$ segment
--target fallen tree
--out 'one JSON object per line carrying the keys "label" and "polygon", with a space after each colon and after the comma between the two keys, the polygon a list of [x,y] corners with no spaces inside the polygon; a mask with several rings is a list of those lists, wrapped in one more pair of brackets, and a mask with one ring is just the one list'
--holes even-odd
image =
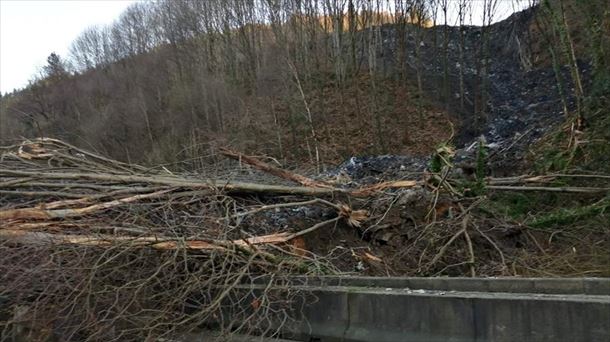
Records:
{"label": "fallen tree", "polygon": [[[522,225],[479,216],[475,212],[485,196],[465,197],[463,187],[446,168],[439,174],[424,173],[420,179],[383,179],[374,184],[340,186],[268,165],[257,158],[225,149],[222,153],[264,172],[298,184],[294,185],[263,184],[174,174],[167,171],[120,163],[54,139],[36,139],[3,149],[0,164],[0,300],[6,300],[2,312],[6,336],[32,326],[37,332],[53,334],[61,340],[139,340],[169,336],[204,324],[233,331],[273,334],[263,322],[286,322],[292,317],[281,305],[300,295],[296,292],[283,293],[266,292],[237,317],[223,323],[223,306],[243,302],[244,293],[238,293],[237,285],[264,275],[316,274],[320,275],[354,271],[375,275],[514,275],[544,265],[532,256],[549,254],[549,249],[539,242],[548,238]],[[590,194],[607,194],[606,188],[555,186],[552,182],[559,178],[578,175],[529,176],[486,179],[484,186],[490,190],[513,191],[553,191]]]}
{"label": "fallen tree", "polygon": [[[48,331],[62,339],[119,340],[166,336],[204,324],[217,324],[227,300],[235,297],[234,287],[250,278],[266,274],[324,274],[338,272],[331,263],[305,249],[302,240],[304,235],[341,221],[356,228],[367,216],[367,210],[355,210],[336,198],[367,197],[385,189],[416,186],[417,182],[394,182],[356,189],[340,189],[313,182],[292,186],[238,182],[200,177],[184,177],[118,162],[76,148],[59,140],[38,139],[5,149],[0,160],[0,245],[2,251],[0,270],[3,275],[0,296],[8,301],[1,314],[7,317],[3,337],[10,337],[15,329],[33,328],[39,335]],[[266,233],[255,224],[243,224],[253,216],[280,208],[321,206],[333,211],[334,217],[316,222],[302,229],[282,228]],[[245,312],[242,318],[232,317],[232,322],[240,322],[238,330],[262,329],[258,322],[271,319],[286,320],[289,316],[276,305],[298,294],[265,294],[255,312]],[[160,281],[173,284],[168,298],[153,294]],[[197,297],[200,292],[198,314],[193,317],[184,306]],[[269,196],[271,203],[262,205],[252,203],[254,196]],[[103,306],[110,321],[92,319]],[[232,331],[236,329],[229,321],[221,326]],[[96,297],[96,305],[87,306],[90,296]],[[119,332],[113,332],[117,324],[126,326]],[[139,265],[136,269],[125,269],[130,264]],[[117,295],[126,297],[120,301],[113,299]],[[95,290],[101,284],[106,290]]]}

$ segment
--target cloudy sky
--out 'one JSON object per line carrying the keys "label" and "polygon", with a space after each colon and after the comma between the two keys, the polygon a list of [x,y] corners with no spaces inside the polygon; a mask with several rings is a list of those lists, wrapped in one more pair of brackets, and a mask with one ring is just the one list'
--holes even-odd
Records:
{"label": "cloudy sky", "polygon": [[0,0],[0,92],[5,93],[26,85],[29,79],[45,64],[46,58],[51,52],[55,52],[62,56],[67,56],[69,46],[72,41],[82,30],[91,25],[111,23],[134,0],[72,0],[56,1],[44,0],[40,1],[28,0]]}

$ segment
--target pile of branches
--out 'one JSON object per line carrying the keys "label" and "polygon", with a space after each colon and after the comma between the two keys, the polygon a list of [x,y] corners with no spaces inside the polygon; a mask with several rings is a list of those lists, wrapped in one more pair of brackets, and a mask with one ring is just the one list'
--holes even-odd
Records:
{"label": "pile of branches", "polygon": [[[81,149],[59,140],[45,138],[28,141],[4,149],[0,163],[0,296],[4,337],[28,333],[51,334],[62,340],[138,340],[175,334],[206,324],[237,331],[278,327],[261,321],[285,322],[290,315],[277,305],[296,293],[271,295],[272,291],[264,292],[251,306],[245,305],[242,317],[231,316],[231,322],[224,321],[223,308],[236,304],[226,302],[230,298],[238,298],[239,285],[262,275],[319,274],[334,274],[339,271],[326,260],[302,248],[302,237],[327,225],[343,222],[350,226],[358,226],[366,217],[366,211],[352,209],[335,197],[367,197],[386,188],[412,186],[417,182],[392,182],[354,190],[343,190],[300,176],[297,186],[281,186],[179,176],[168,171],[121,163]],[[333,217],[301,230],[257,224],[250,217],[269,210],[304,206],[322,207],[334,211]],[[260,202],[263,197],[269,198],[271,205]]]}
{"label": "pile of branches", "polygon": [[[341,186],[287,171],[226,148],[220,153],[264,172],[295,183],[291,185],[262,184],[173,174],[170,170],[121,163],[55,139],[43,138],[4,148],[0,157],[0,319],[3,337],[37,334],[39,338],[55,337],[61,340],[145,340],[173,336],[204,325],[222,331],[274,335],[293,317],[289,306],[301,293],[273,291],[273,280],[292,275],[323,275],[358,270],[377,275],[516,275],[515,262],[523,252],[541,250],[536,238],[517,225],[486,221],[473,213],[482,199],[464,197],[449,175],[449,168],[438,174],[422,174],[422,178],[391,180],[364,186]],[[550,177],[517,177],[487,180],[486,186],[498,190],[541,190]],[[342,233],[360,246],[337,246],[324,250],[309,241],[314,235],[332,235]],[[270,281],[267,292],[246,294],[242,285],[262,276]],[[597,192],[601,189],[549,187],[550,191]],[[280,224],[276,215],[297,215],[290,225]],[[313,216],[300,217],[303,208],[316,209]]]}

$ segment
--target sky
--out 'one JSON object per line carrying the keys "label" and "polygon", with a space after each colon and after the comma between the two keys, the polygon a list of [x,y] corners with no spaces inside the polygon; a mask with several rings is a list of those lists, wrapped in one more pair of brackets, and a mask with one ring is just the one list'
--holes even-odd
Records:
{"label": "sky", "polygon": [[61,1],[43,0],[0,0],[0,92],[5,93],[25,86],[46,62],[46,58],[50,53],[55,52],[62,56],[67,57],[70,44],[85,28],[98,24],[108,24],[118,17],[125,8],[135,1],[131,0],[65,0]]}
{"label": "sky", "polygon": [[[528,8],[532,0],[496,0],[496,5],[492,20],[494,22],[500,21],[505,19],[515,12]],[[483,18],[484,0],[471,0],[471,11],[467,16],[465,24],[468,25],[483,25]],[[458,5],[459,1],[455,0],[448,0],[448,13],[447,18],[448,25],[458,25],[459,16],[458,15]],[[444,20],[442,12],[439,6],[439,10],[437,22],[442,24]]]}
{"label": "sky", "polygon": [[[71,42],[86,28],[93,25],[110,24],[128,6],[138,0],[0,0],[0,92],[4,93],[26,86],[29,80],[33,78],[46,63],[46,59],[50,53],[54,52],[63,57],[67,57]],[[529,1],[524,0],[500,0],[495,19],[502,20]],[[474,0],[472,24],[480,24],[482,0]],[[449,16],[449,24],[454,24],[454,16]],[[451,4],[456,0],[450,0]]]}

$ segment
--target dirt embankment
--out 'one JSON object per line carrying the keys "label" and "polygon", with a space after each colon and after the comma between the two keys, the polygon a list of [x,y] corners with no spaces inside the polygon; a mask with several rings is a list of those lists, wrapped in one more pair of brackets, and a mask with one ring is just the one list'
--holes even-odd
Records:
{"label": "dirt embankment", "polygon": [[[569,112],[575,108],[575,99],[569,71],[564,65],[560,67],[560,77],[565,83],[562,90],[558,86],[558,77],[550,63],[541,63],[539,59],[548,57],[541,48],[543,37],[538,33],[533,8],[515,14],[505,20],[485,28],[470,26],[460,28],[439,26],[423,30],[420,34],[415,26],[408,26],[405,53],[401,54],[393,49],[399,31],[395,26],[387,25],[381,29],[384,45],[378,57],[382,58],[388,70],[397,71],[400,67],[398,57],[404,54],[409,75],[415,76],[419,65],[423,83],[423,93],[441,108],[446,108],[451,116],[458,122],[455,143],[458,148],[464,149],[483,136],[495,155],[492,171],[497,174],[508,174],[521,171],[514,166],[522,163],[524,155],[532,144],[565,120],[564,106]],[[590,64],[581,60],[579,67],[585,87],[590,83]],[[443,46],[447,35],[447,51]],[[416,55],[419,44],[420,56]],[[461,89],[463,83],[463,98]]]}

